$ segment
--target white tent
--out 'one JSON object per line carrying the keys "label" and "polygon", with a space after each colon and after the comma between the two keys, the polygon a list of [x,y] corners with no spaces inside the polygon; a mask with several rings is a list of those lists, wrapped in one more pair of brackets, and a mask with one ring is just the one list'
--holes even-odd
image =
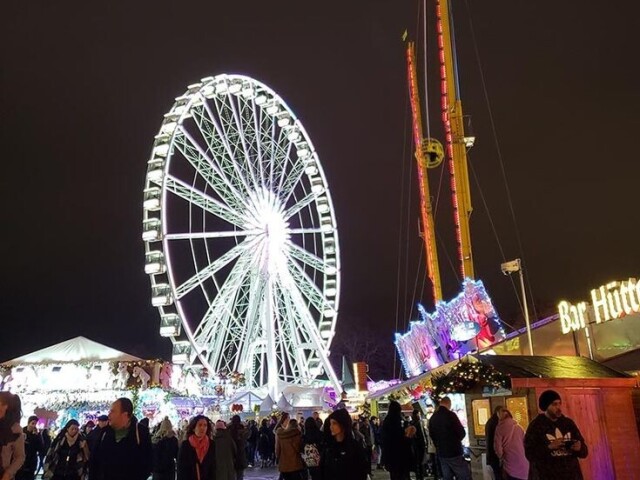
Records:
{"label": "white tent", "polygon": [[277,405],[280,410],[284,412],[290,412],[293,410],[293,406],[291,404],[286,398],[284,394],[282,394],[281,397],[278,402]]}
{"label": "white tent", "polygon": [[271,396],[267,395],[263,400],[260,406],[260,412],[271,412],[273,408],[274,404],[274,402]]}
{"label": "white tent", "polygon": [[142,359],[114,349],[81,336],[74,338],[8,361],[2,365],[9,366],[35,364],[58,363],[116,361],[139,361]]}

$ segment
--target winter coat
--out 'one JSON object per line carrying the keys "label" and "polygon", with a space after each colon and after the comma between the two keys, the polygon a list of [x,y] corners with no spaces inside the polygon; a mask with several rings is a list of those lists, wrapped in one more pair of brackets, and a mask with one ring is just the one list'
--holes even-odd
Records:
{"label": "winter coat", "polygon": [[273,453],[274,446],[274,442],[272,438],[272,434],[271,430],[267,427],[260,427],[258,437],[258,452],[262,458],[266,458],[270,457]]}
{"label": "winter coat", "polygon": [[303,470],[305,466],[301,456],[302,438],[302,434],[298,428],[292,428],[282,429],[277,430],[276,455],[278,459],[278,465],[279,471],[283,473],[292,472]]}
{"label": "winter coat", "polygon": [[21,470],[22,472],[34,474],[38,466],[38,459],[45,455],[43,438],[39,432],[33,433],[28,431],[26,427],[23,430],[25,437],[25,460]]}
{"label": "winter coat", "polygon": [[235,465],[236,470],[243,470],[247,468],[248,464],[246,450],[247,441],[250,431],[241,424],[237,425],[229,424],[228,429],[236,445],[236,449],[237,453]]}
{"label": "winter coat", "polygon": [[428,424],[429,433],[436,447],[438,455],[443,458],[453,458],[463,455],[462,441],[466,435],[464,428],[456,414],[444,406],[440,406],[431,417]]}
{"label": "winter coat", "polygon": [[85,473],[89,452],[86,440],[82,434],[78,433],[75,441],[73,445],[69,445],[66,435],[59,436],[55,439],[50,448],[45,460],[43,478],[47,479],[51,478],[55,475],[61,478],[69,479],[73,480],[82,478]]}
{"label": "winter coat", "polygon": [[19,424],[15,423],[11,428],[12,433],[17,434],[16,439],[2,446],[0,452],[1,465],[1,470],[6,473],[9,473],[10,478],[13,478],[22,466],[25,460],[25,442],[24,435],[22,435],[22,430]]}
{"label": "winter coat", "polygon": [[[550,479],[577,480],[583,479],[578,459],[587,457],[588,449],[582,436],[575,423],[569,418],[562,416],[554,421],[550,419],[544,414],[539,414],[528,426],[524,439],[525,454],[530,463],[535,478],[542,480]],[[556,438],[564,438],[568,440],[579,440],[582,445],[581,449],[577,452],[565,447],[555,450],[548,449],[549,441]]]}
{"label": "winter coat", "polygon": [[154,480],[172,480],[175,478],[176,466],[176,460],[178,455],[179,445],[177,438],[173,435],[169,436],[165,436],[152,445],[153,457],[153,476]]}
{"label": "winter coat", "polygon": [[228,429],[217,429],[214,440],[215,446],[216,480],[236,480],[236,472],[235,465],[237,454],[237,447]]}
{"label": "winter coat", "polygon": [[426,453],[427,437],[422,421],[412,421],[411,424],[416,430],[416,436],[411,440],[414,459],[414,462],[422,464],[424,458]]}
{"label": "winter coat", "polygon": [[138,424],[137,420],[133,417],[125,437],[116,443],[115,433],[112,427],[108,426],[102,431],[99,442],[96,448],[94,461],[92,461],[93,478],[97,480],[147,480],[152,470],[152,449],[150,436],[147,428]]}
{"label": "winter coat", "polygon": [[409,471],[413,461],[411,453],[411,446],[410,441],[405,435],[402,423],[400,419],[394,419],[393,417],[387,416],[381,428],[382,454],[381,463],[391,472],[405,473]]}
{"label": "winter coat", "polygon": [[494,448],[495,431],[498,425],[499,420],[498,415],[494,414],[489,419],[485,424],[485,428],[487,447],[486,461],[488,465],[493,466],[499,463],[498,457]]}
{"label": "winter coat", "polygon": [[[184,440],[180,446],[178,454],[177,465],[177,480],[216,480],[216,446],[213,441],[210,442],[208,451],[206,453],[202,463],[199,463],[195,449],[191,445],[188,440]],[[201,475],[198,476],[198,468]]]}
{"label": "winter coat", "polygon": [[501,459],[503,463],[502,467],[505,472],[512,477],[520,479],[527,479],[529,471],[529,463],[525,457],[524,446],[524,431],[513,418],[507,417],[499,422],[495,430],[494,441],[494,451],[496,455],[496,459]]}
{"label": "winter coat", "polygon": [[347,436],[342,442],[338,442],[333,438],[328,442],[321,454],[320,467],[322,474],[322,478],[328,480],[366,480],[368,472],[368,461],[363,448],[352,436]]}

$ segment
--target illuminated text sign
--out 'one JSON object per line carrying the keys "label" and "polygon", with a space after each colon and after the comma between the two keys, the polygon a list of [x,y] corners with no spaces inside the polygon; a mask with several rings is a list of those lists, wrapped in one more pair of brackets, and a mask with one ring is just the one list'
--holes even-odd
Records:
{"label": "illuminated text sign", "polygon": [[558,309],[563,333],[568,333],[585,328],[592,314],[595,323],[600,323],[615,319],[621,318],[627,315],[640,312],[640,283],[633,279],[626,281],[609,283],[591,291],[591,306],[586,302],[581,302],[574,305],[566,301],[559,302]]}

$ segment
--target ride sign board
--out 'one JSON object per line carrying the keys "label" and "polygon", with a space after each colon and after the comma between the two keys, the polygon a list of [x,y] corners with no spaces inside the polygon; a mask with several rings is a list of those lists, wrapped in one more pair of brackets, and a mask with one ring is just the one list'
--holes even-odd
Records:
{"label": "ride sign board", "polygon": [[584,329],[590,323],[598,324],[612,320],[622,318],[628,315],[640,312],[640,283],[631,277],[628,281],[611,282],[591,290],[591,304],[583,301],[573,305],[567,301],[562,301],[557,305],[563,334]]}

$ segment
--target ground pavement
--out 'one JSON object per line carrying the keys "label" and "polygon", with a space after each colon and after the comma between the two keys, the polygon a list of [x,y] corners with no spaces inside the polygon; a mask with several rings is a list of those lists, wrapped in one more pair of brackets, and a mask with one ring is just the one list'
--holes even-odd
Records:
{"label": "ground pavement", "polygon": [[[279,475],[276,468],[246,468],[244,479],[261,480],[278,480]],[[390,478],[388,472],[381,470],[374,470],[372,480],[389,480]]]}

